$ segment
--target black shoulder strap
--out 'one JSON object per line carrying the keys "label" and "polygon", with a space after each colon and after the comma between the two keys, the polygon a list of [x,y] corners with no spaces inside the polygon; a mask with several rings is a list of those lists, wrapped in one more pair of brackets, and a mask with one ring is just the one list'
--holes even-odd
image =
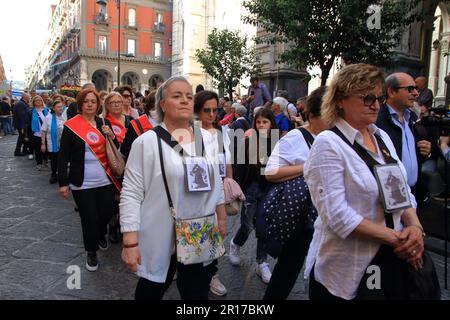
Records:
{"label": "black shoulder strap", "polygon": [[[184,149],[180,146],[178,142],[172,138],[171,134],[161,126],[158,126],[153,129],[158,136],[160,138],[166,142],[169,146],[175,150],[179,150],[180,156],[184,157]],[[193,128],[194,132],[195,145],[196,151],[196,155],[198,156],[200,155],[204,156],[204,152],[205,150],[200,128],[194,126]]]}
{"label": "black shoulder strap", "polygon": [[[374,166],[379,164],[368,152],[368,151],[355,141],[353,145],[350,142],[339,129],[335,126],[329,130],[333,132],[337,135],[349,145],[361,158],[366,164],[369,168],[373,175],[374,173]],[[398,163],[390,154],[389,150],[379,135],[375,135],[376,140],[377,138],[378,145],[381,150],[386,163]],[[392,214],[385,212],[386,226],[393,229],[394,225]]]}
{"label": "black shoulder strap", "polygon": [[[157,134],[158,147],[159,153],[160,163],[165,189],[169,204],[169,207],[171,211],[172,214],[174,209],[174,208],[172,200],[168,186],[165,170],[163,156],[161,141],[161,136]],[[160,126],[159,126],[154,129],[159,128],[160,128]],[[173,218],[175,218],[174,215]]]}
{"label": "black shoulder strap", "polygon": [[304,138],[308,145],[309,149],[311,149],[311,147],[314,141],[314,137],[312,135],[309,131],[302,127],[298,128],[298,130],[302,133]]}
{"label": "black shoulder strap", "polygon": [[133,120],[136,124],[140,132],[140,136],[141,135],[144,133],[144,129],[143,129],[142,125],[138,119],[134,119],[136,120]]}

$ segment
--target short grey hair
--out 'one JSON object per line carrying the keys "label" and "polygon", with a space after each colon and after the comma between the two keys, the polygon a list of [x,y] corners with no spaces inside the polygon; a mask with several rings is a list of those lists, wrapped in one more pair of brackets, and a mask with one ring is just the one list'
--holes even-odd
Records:
{"label": "short grey hair", "polygon": [[161,123],[164,119],[164,113],[161,107],[161,102],[165,97],[165,93],[167,89],[172,83],[180,81],[185,83],[192,87],[192,86],[188,80],[184,77],[180,76],[173,76],[165,81],[157,90],[155,99],[155,103],[158,116],[158,121]]}
{"label": "short grey hair", "polygon": [[385,78],[385,81],[386,95],[388,95],[388,89],[392,88],[393,89],[398,89],[398,88],[400,85],[399,79],[395,73],[393,73]]}
{"label": "short grey hair", "polygon": [[246,107],[240,104],[238,104],[234,107],[236,108],[236,113],[240,116],[242,117],[246,115],[247,114],[247,110]]}
{"label": "short grey hair", "polygon": [[284,112],[288,104],[288,102],[285,98],[281,97],[277,97],[273,99],[273,104],[279,105],[280,107],[281,112]]}
{"label": "short grey hair", "polygon": [[115,96],[119,97],[122,102],[123,100],[123,99],[122,95],[118,92],[113,91],[108,94],[107,95],[104,100],[103,111],[103,116],[104,114],[105,118],[108,113],[107,106],[112,98]]}

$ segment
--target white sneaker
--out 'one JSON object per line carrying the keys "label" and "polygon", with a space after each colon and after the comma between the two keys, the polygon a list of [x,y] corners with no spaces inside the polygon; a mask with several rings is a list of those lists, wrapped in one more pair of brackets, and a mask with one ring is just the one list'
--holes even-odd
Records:
{"label": "white sneaker", "polygon": [[270,270],[269,265],[267,262],[262,262],[264,263],[259,264],[256,269],[256,274],[261,277],[262,281],[267,284],[269,283],[272,275]]}
{"label": "white sneaker", "polygon": [[221,282],[218,276],[219,275],[214,275],[211,280],[210,285],[210,291],[214,294],[218,296],[223,296],[227,294],[227,290],[226,288]]}
{"label": "white sneaker", "polygon": [[229,259],[232,265],[239,265],[240,263],[240,246],[236,245],[231,239],[230,244]]}
{"label": "white sneaker", "polygon": [[28,156],[28,160],[33,160],[34,158],[35,157],[31,154],[29,155]]}

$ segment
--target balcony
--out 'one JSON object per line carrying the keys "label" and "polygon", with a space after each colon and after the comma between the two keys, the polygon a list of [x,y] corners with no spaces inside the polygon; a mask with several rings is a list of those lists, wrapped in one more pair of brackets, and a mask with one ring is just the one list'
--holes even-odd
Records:
{"label": "balcony", "polygon": [[152,31],[155,32],[164,33],[166,30],[166,26],[161,22],[155,22],[153,26]]}
{"label": "balcony", "polygon": [[[157,57],[145,55],[140,55],[138,54],[134,56],[130,54],[122,52],[120,56],[121,61],[125,61],[146,63],[165,64],[169,61],[167,57]],[[78,52],[80,56],[95,58],[99,58],[104,59],[117,61],[117,52],[113,51],[98,49],[82,49]]]}
{"label": "balcony", "polygon": [[94,17],[95,24],[100,25],[104,25],[109,26],[111,22],[111,18],[106,16],[106,15],[100,13],[95,16]]}

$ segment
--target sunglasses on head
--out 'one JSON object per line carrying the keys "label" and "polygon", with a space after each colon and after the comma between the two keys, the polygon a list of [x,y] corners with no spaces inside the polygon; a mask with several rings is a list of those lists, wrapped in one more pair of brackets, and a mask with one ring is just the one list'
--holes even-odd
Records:
{"label": "sunglasses on head", "polygon": [[211,112],[216,114],[217,112],[218,114],[218,108],[204,108],[201,110],[205,113],[210,114]]}
{"label": "sunglasses on head", "polygon": [[405,89],[410,93],[415,90],[418,91],[418,87],[416,86],[412,86],[412,85],[410,86],[404,86],[396,87],[396,89]]}
{"label": "sunglasses on head", "polygon": [[374,105],[376,100],[381,105],[385,101],[386,97],[383,95],[377,97],[373,94],[369,94],[365,95],[361,95],[359,96],[363,101],[364,105],[369,107]]}

